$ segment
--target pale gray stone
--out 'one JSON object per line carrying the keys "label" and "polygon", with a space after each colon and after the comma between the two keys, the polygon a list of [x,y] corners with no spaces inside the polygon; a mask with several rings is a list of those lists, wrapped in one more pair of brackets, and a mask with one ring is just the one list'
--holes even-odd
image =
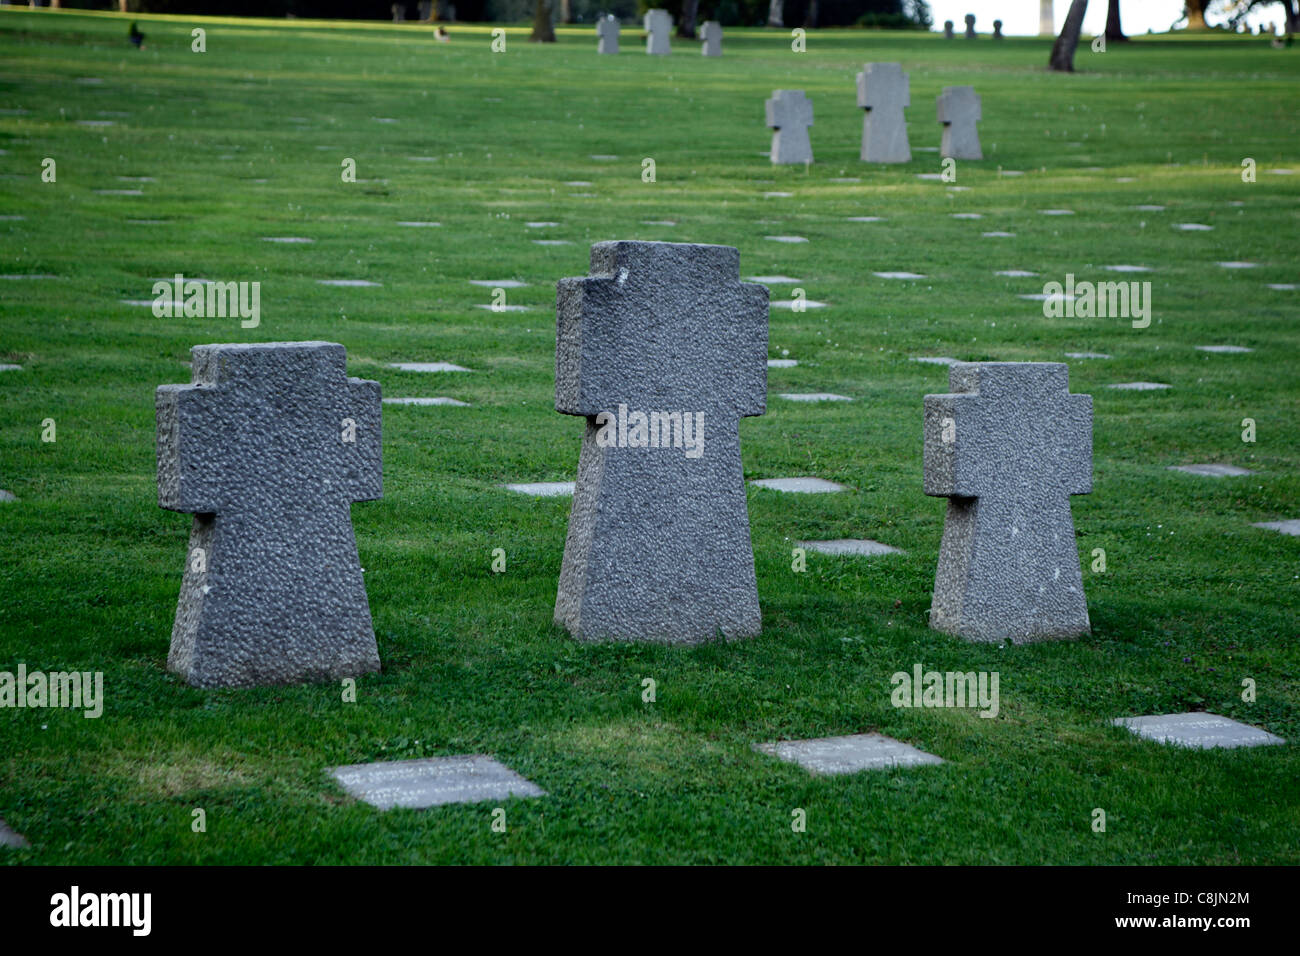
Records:
{"label": "pale gray stone", "polygon": [[536,240],[532,240],[533,244],[544,246],[562,246],[572,244],[571,240],[543,239],[538,239]]}
{"label": "pale gray stone", "polygon": [[382,497],[380,384],[347,376],[345,347],[324,341],[291,343],[202,345],[192,348],[193,385],[161,385],[156,392],[158,491],[161,508],[194,514],[167,667],[198,687],[247,686],[322,681],[379,670],[380,664],[350,516],[351,503]]}
{"label": "pale gray stone", "polygon": [[722,28],[719,21],[705,21],[700,32],[700,38],[702,42],[702,55],[708,57],[720,57],[722,53]]}
{"label": "pale gray stone", "polygon": [[17,500],[15,495],[13,493],[6,490],[0,489],[0,502],[12,502]]}
{"label": "pale gray stone", "polygon": [[802,280],[795,278],[782,275],[773,275],[769,276],[755,276],[747,277],[746,281],[768,285],[775,284],[799,284]]}
{"label": "pale gray stone", "polygon": [[904,111],[910,104],[909,78],[898,63],[869,63],[856,75],[858,107],[865,110],[860,156],[861,161],[884,163],[908,163],[911,158]]}
{"label": "pale gray stone", "polygon": [[973,86],[951,86],[944,88],[937,100],[938,121],[943,125],[940,153],[944,157],[969,160],[979,160],[983,158],[978,134],[977,123],[981,118],[981,98],[976,94]]}
{"label": "pale gray stone", "polygon": [[1007,277],[1033,277],[1038,275],[1038,273],[1030,271],[1018,269],[1011,269],[1007,270],[995,271],[996,275]]}
{"label": "pale gray stone", "polygon": [[350,765],[333,768],[330,773],[350,796],[383,810],[395,808],[419,809],[448,804],[506,800],[512,797],[546,797],[546,792],[488,755],[467,755]]}
{"label": "pale gray stone", "polygon": [[927,278],[924,275],[906,271],[892,271],[888,272],[878,272],[872,273],[878,277],[887,279],[904,280],[913,280]]}
{"label": "pale gray stone", "polygon": [[469,403],[459,401],[449,397],[395,397],[382,399],[382,404],[422,406],[447,406],[468,407]]}
{"label": "pale gray stone", "polygon": [[750,482],[755,486],[786,493],[805,493],[809,494],[832,493],[846,490],[845,486],[831,481],[813,477],[793,477],[789,478],[760,479]]}
{"label": "pale gray stone", "polygon": [[1135,734],[1148,740],[1196,749],[1231,748],[1286,744],[1284,739],[1253,726],[1207,712],[1186,713],[1119,718],[1112,720],[1112,725],[1125,727]]}
{"label": "pale gray stone", "polygon": [[924,490],[927,495],[949,497],[930,619],[931,628],[974,641],[1029,641],[1075,637],[1089,632],[1090,626],[1069,499],[1069,495],[1090,493],[1092,465],[1092,396],[1068,394],[1068,367],[1062,363],[989,363],[959,363],[950,369],[950,393],[924,396]]}
{"label": "pale gray stone", "polygon": [[1119,264],[1115,265],[1107,265],[1102,267],[1108,271],[1124,273],[1141,273],[1153,271],[1149,267],[1125,264]]}
{"label": "pale gray stone", "polygon": [[1064,354],[1071,358],[1083,360],[1098,359],[1109,359],[1113,357],[1107,353],[1085,352],[1068,352]]}
{"label": "pale gray stone", "polygon": [[285,236],[283,237],[262,237],[262,241],[283,244],[310,244],[315,242],[313,238]]}
{"label": "pale gray stone", "polygon": [[798,546],[823,554],[841,556],[876,556],[906,552],[870,539],[837,539],[824,541],[800,541]]}
{"label": "pale gray stone", "polygon": [[1138,391],[1161,390],[1171,388],[1168,384],[1137,381],[1135,382],[1117,383],[1108,385],[1105,387],[1118,390],[1131,390]]}
{"label": "pale gray stone", "polygon": [[817,393],[780,393],[780,397],[790,401],[801,402],[821,402],[825,401],[838,402],[848,402],[853,400],[849,397],[832,393],[819,392]]}
{"label": "pale gray stone", "polygon": [[786,359],[769,359],[766,364],[768,368],[789,368],[798,366],[798,361],[794,359]]}
{"label": "pale gray stone", "polygon": [[[761,625],[739,441],[739,418],[765,413],[769,294],[764,286],[740,282],[738,250],[724,246],[616,240],[592,245],[590,276],[559,280],[557,291],[556,410],[587,418],[554,618],[580,640],[644,640],[680,643],[756,635]],[[614,445],[600,439],[602,414],[621,418],[626,414],[674,413],[703,419],[702,443],[688,456],[684,440],[672,447],[630,447],[621,434]]]}
{"label": "pale gray stone", "polygon": [[539,497],[560,497],[574,495],[576,486],[574,482],[536,482],[532,483],[514,483],[504,485],[506,489],[516,493]]}
{"label": "pale gray stone", "polygon": [[[1164,211],[1166,207],[1164,205],[1154,204],[1140,204],[1133,207],[1134,209],[1139,211],[1158,212]],[[1204,227],[1208,229],[1210,227]]]}
{"label": "pale gray stone", "polygon": [[1300,536],[1300,519],[1290,519],[1274,522],[1269,522],[1255,523],[1254,526],[1263,529],[1276,531],[1283,534],[1294,536]]}
{"label": "pale gray stone", "polygon": [[1178,223],[1173,227],[1181,231],[1211,231],[1213,227],[1205,224],[1195,223]]}
{"label": "pale gray stone", "polygon": [[6,363],[0,363],[0,371],[17,371],[21,370],[22,366],[16,364]]}
{"label": "pale gray stone", "polygon": [[945,763],[942,759],[900,741],[878,734],[871,733],[836,737],[785,741],[752,745],[756,751],[796,764],[815,774],[822,775],[849,774],[862,771]]}
{"label": "pale gray stone", "polygon": [[489,288],[519,288],[526,287],[529,283],[511,279],[505,279],[503,280],[468,280],[471,284],[482,287]]}
{"label": "pale gray stone", "polygon": [[1015,233],[1004,231],[988,231],[982,233],[982,237],[995,238],[1008,238],[1015,237]]}
{"label": "pale gray stone", "polygon": [[1226,477],[1250,475],[1255,472],[1232,465],[1213,463],[1197,464],[1169,466],[1169,470],[1173,470],[1193,475],[1209,477]]}
{"label": "pale gray stone", "polygon": [[1074,211],[1069,209],[1055,208],[1047,209],[1039,210],[1040,214],[1050,216],[1070,216],[1075,215]]}
{"label": "pale gray stone", "polygon": [[440,227],[442,223],[434,221],[398,221],[396,224],[403,227]]}
{"label": "pale gray stone", "polygon": [[765,102],[767,127],[774,129],[771,148],[771,160],[773,164],[808,164],[813,162],[813,155],[810,143],[808,129],[813,123],[813,109],[811,101],[802,90],[775,90],[772,97]]}
{"label": "pale gray stone", "polygon": [[964,213],[956,213],[950,214],[952,218],[963,220],[978,220],[983,218],[982,214],[970,212]]}
{"label": "pale gray stone", "polygon": [[0,846],[13,849],[20,849],[29,847],[30,845],[24,837],[9,827],[2,818],[0,821]]}
{"label": "pale gray stone", "polygon": [[318,284],[340,287],[376,287],[382,284],[368,280],[350,279],[330,279],[328,280],[317,280]]}
{"label": "pale gray stone", "polygon": [[948,366],[952,366],[960,363],[959,359],[945,356],[921,356],[909,358],[910,361],[925,364],[932,364]]}
{"label": "pale gray stone", "polygon": [[798,244],[808,242],[808,238],[794,235],[773,235],[764,237],[766,240],[771,241],[789,244]]}
{"label": "pale gray stone", "polygon": [[[558,226],[559,222],[549,221],[529,221],[525,223],[527,228],[549,228]],[[588,186],[592,183],[583,181],[583,182],[572,181],[564,184],[567,185],[575,185]]]}
{"label": "pale gray stone", "polygon": [[873,223],[885,221],[884,217],[874,216],[857,216],[853,217],[847,217],[847,221],[865,223]]}
{"label": "pale gray stone", "polygon": [[667,55],[671,53],[669,36],[673,21],[671,16],[667,10],[661,8],[649,9],[644,15],[643,24],[647,34],[646,47],[647,54],[658,55]]}
{"label": "pale gray stone", "polygon": [[774,300],[770,302],[770,308],[775,309],[782,309],[794,311],[799,311],[824,308],[828,304],[820,301],[808,299],[791,299],[787,300]]}
{"label": "pale gray stone", "polygon": [[1215,263],[1224,269],[1245,269],[1256,268],[1258,264],[1250,261],[1222,261]]}
{"label": "pale gray stone", "polygon": [[424,373],[459,372],[468,372],[472,370],[449,362],[412,362],[390,363],[388,367],[404,371]]}
{"label": "pale gray stone", "polygon": [[619,40],[620,28],[619,21],[611,15],[607,15],[598,20],[596,30],[598,38],[598,54],[615,55],[619,53]]}
{"label": "pale gray stone", "polygon": [[1293,291],[1300,289],[1300,285],[1292,283],[1268,283],[1268,288],[1277,291]]}

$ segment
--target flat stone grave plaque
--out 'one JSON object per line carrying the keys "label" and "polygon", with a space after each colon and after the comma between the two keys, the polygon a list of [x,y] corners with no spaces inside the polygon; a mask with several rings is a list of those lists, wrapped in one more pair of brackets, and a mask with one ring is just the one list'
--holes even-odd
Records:
{"label": "flat stone grave plaque", "polygon": [[1273,530],[1285,534],[1295,536],[1300,536],[1300,519],[1289,519],[1275,522],[1269,522],[1255,523],[1254,526],[1260,528],[1268,530]]}
{"label": "flat stone grave plaque", "polygon": [[1239,354],[1253,352],[1253,348],[1231,345],[1210,345],[1208,346],[1196,346],[1197,350],[1211,353],[1226,354]]}
{"label": "flat stone grave plaque", "polygon": [[30,845],[23,836],[10,828],[1,818],[0,821],[0,846],[17,849],[21,848],[25,848]]}
{"label": "flat stone grave plaque", "polygon": [[1107,385],[1108,388],[1122,390],[1132,390],[1141,391],[1169,389],[1170,385],[1162,383],[1142,382],[1127,382]]}
{"label": "flat stone grave plaque", "polygon": [[468,407],[470,404],[449,397],[439,396],[435,397],[396,397],[384,398],[380,401],[384,404],[422,406],[449,406]]}
{"label": "flat stone grave plaque", "polygon": [[871,769],[888,769],[893,767],[941,764],[943,760],[900,741],[878,734],[859,734],[846,736],[789,741],[753,745],[755,750],[801,766],[812,773],[821,775],[848,774]]}
{"label": "flat stone grave plaque", "polygon": [[1136,735],[1152,741],[1199,749],[1248,747],[1286,743],[1284,739],[1250,725],[1207,712],[1144,716],[1113,719],[1112,725],[1126,727]]}
{"label": "flat stone grave plaque", "polygon": [[452,803],[470,803],[519,797],[546,796],[545,791],[487,755],[468,755],[351,765],[334,768],[330,773],[351,796],[384,810],[396,807],[418,809]]}
{"label": "flat stone grave plaque", "polygon": [[1220,464],[1209,463],[1205,464],[1195,464],[1175,466],[1169,466],[1169,470],[1172,470],[1194,475],[1212,477],[1219,477],[1240,476],[1253,474],[1252,471],[1228,464]]}
{"label": "flat stone grave plaque", "polygon": [[798,546],[823,554],[840,556],[844,555],[855,556],[874,556],[904,552],[900,549],[895,548],[870,539],[838,539],[823,541],[798,541]]}
{"label": "flat stone grave plaque", "polygon": [[802,402],[820,402],[824,401],[839,402],[848,402],[853,400],[849,397],[832,393],[819,392],[815,393],[779,393],[781,397],[789,401]]}
{"label": "flat stone grave plaque", "polygon": [[943,356],[924,356],[920,357],[913,357],[908,360],[925,364],[932,364],[950,366],[958,363],[960,360],[954,358]]}
{"label": "flat stone grave plaque", "polygon": [[846,490],[845,486],[819,478],[811,477],[794,477],[754,480],[750,484],[761,487],[788,493],[832,493]]}
{"label": "flat stone grave plaque", "polygon": [[576,482],[536,482],[534,483],[519,483],[507,484],[503,486],[508,490],[522,494],[540,497],[571,496],[575,493]]}
{"label": "flat stone grave plaque", "polygon": [[1064,354],[1071,358],[1083,360],[1094,359],[1109,359],[1113,357],[1107,353],[1085,352],[1068,352]]}
{"label": "flat stone grave plaque", "polygon": [[791,368],[797,366],[798,362],[794,359],[767,359],[767,367],[772,368]]}
{"label": "flat stone grave plaque", "polygon": [[451,363],[439,361],[440,362],[414,362],[390,363],[388,367],[410,372],[467,372],[471,370]]}

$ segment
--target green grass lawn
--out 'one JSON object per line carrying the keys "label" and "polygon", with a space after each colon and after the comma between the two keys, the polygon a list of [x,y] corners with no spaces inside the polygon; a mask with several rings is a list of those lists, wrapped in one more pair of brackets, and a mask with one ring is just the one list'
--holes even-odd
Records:
{"label": "green grass lawn", "polygon": [[[105,714],[15,709],[0,716],[0,815],[33,846],[0,853],[3,863],[773,862],[778,863],[1300,863],[1300,759],[1294,746],[1193,753],[1144,742],[1106,722],[1112,717],[1206,709],[1300,740],[1297,540],[1251,524],[1300,517],[1297,295],[1268,285],[1299,282],[1300,178],[1299,129],[1295,100],[1300,61],[1255,39],[1148,39],[1078,56],[1079,75],[1046,74],[1048,43],[815,31],[799,55],[782,32],[728,30],[720,61],[679,40],[670,59],[646,57],[627,28],[620,57],[598,57],[591,29],[561,29],[558,46],[536,46],[511,29],[505,54],[490,53],[488,27],[453,27],[449,45],[408,26],[139,18],[147,47],[131,50],[119,16],[0,12],[0,272],[58,276],[0,283],[0,361],[23,366],[0,374],[0,485],[18,498],[0,506],[0,669],[104,671]],[[772,312],[770,352],[800,365],[770,370],[768,414],[740,425],[747,478],[813,475],[851,486],[838,496],[748,492],[764,635],[689,649],[579,645],[551,623],[569,502],[505,494],[503,481],[573,480],[583,424],[553,411],[554,281],[586,273],[589,243],[618,237],[720,243],[740,248],[742,275],[788,274],[826,309]],[[379,379],[386,396],[452,395],[472,408],[384,406],[384,499],[352,508],[384,672],[359,680],[356,704],[332,686],[196,691],[164,670],[191,518],[156,506],[154,387],[188,380],[188,348],[205,342],[315,340],[343,342],[351,374]],[[1094,491],[1072,501],[1094,633],[1076,642],[1007,647],[967,644],[926,627],[945,502],[921,494],[922,395],[947,390],[947,370],[910,356],[1062,362],[1066,351],[1109,352],[1111,360],[1071,361],[1071,391],[1094,395]],[[347,798],[325,772],[338,764],[489,752],[550,793],[507,804],[508,832],[492,832],[491,803],[383,813]],[[874,731],[944,757],[945,765],[824,779],[751,751],[754,742]],[[888,169],[860,164],[854,72],[873,60],[899,60],[911,74],[913,162]],[[260,327],[244,330],[236,319],[159,319],[122,299],[152,299],[152,279],[175,275],[262,283]],[[1148,329],[1121,319],[1047,319],[1028,295],[1070,273],[1083,280],[1150,279],[1155,313]],[[890,674],[924,668],[1000,673],[1001,714],[892,708]],[[956,191],[916,174],[939,172],[935,95],[971,83],[983,97],[984,161],[958,163]],[[803,88],[816,104],[812,168],[771,167],[762,104],[775,88]],[[795,540],[872,537],[907,552],[873,560],[809,555],[806,573],[790,570]],[[1258,474],[1219,481],[1166,470],[1196,461],[1238,464]],[[468,279],[525,280],[507,298],[528,312],[485,312],[491,293]],[[472,375],[408,375],[386,363],[439,360],[468,366]],[[841,392],[854,402],[803,406],[777,396],[778,392]],[[1106,384],[1140,380],[1171,384],[1160,392],[1111,391]],[[323,278],[370,279],[380,288],[327,288]],[[1197,352],[1212,343],[1251,346],[1249,355]],[[190,52],[193,23],[205,25],[207,53]],[[1148,265],[1151,274],[1112,275],[1109,264]],[[875,278],[896,269],[925,274],[915,282]],[[305,236],[314,244],[272,245],[265,236]],[[492,549],[506,549],[507,572],[491,573]],[[807,810],[807,832],[791,832],[792,809]],[[358,183],[341,181],[343,159],[356,159]],[[1258,181],[1242,182],[1243,158],[1257,160]],[[44,158],[57,161],[57,182],[40,181]],[[193,809],[206,810],[207,833],[191,832]],[[644,677],[657,681],[657,702],[642,703]],[[1240,439],[1245,417],[1258,423],[1255,444]],[[1093,808],[1106,810],[1107,832],[1092,832]],[[56,420],[57,442],[40,441],[44,419]],[[1095,547],[1107,554],[1106,573],[1090,571]]]}

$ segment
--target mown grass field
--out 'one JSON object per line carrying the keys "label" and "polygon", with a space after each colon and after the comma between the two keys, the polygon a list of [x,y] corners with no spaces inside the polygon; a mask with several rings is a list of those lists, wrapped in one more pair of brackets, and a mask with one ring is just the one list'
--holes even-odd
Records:
{"label": "mown grass field", "polygon": [[[491,53],[488,28],[453,26],[449,45],[417,26],[140,19],[147,45],[131,50],[122,17],[0,12],[0,272],[58,277],[0,281],[0,361],[22,366],[0,374],[0,485],[18,499],[0,506],[0,669],[104,671],[105,714],[15,709],[0,716],[0,815],[33,846],[0,852],[3,863],[1300,863],[1300,759],[1294,746],[1193,753],[1150,744],[1107,724],[1112,717],[1206,709],[1300,740],[1297,540],[1251,524],[1300,517],[1297,295],[1268,285],[1296,283],[1300,219],[1299,60],[1256,40],[1151,38],[1078,57],[1078,76],[1046,74],[1047,40],[944,42],[941,37],[814,31],[802,55],[778,32],[728,30],[720,61],[679,40],[670,59],[646,57],[627,28],[620,57],[597,57],[590,29],[561,29],[559,44],[540,48],[512,29],[505,53]],[[583,423],[553,411],[554,280],[586,273],[589,243],[614,237],[737,245],[744,275],[791,275],[824,310],[772,310],[771,354],[800,364],[770,371],[768,413],[740,425],[747,478],[814,475],[852,488],[836,496],[748,492],[765,633],[757,639],[692,648],[577,645],[551,623],[569,502],[505,494],[501,482],[573,479]],[[188,348],[204,342],[308,340],[343,342],[352,374],[379,379],[387,396],[454,396],[472,407],[384,407],[384,499],[352,508],[384,672],[361,679],[354,705],[333,685],[215,692],[191,689],[164,670],[191,519],[156,506],[154,387],[188,380]],[[1059,362],[1068,350],[1110,353],[1111,360],[1071,361],[1071,390],[1094,395],[1094,493],[1072,501],[1094,633],[1078,642],[1012,647],[969,645],[926,628],[945,502],[921,494],[921,396],[946,389],[947,370],[911,356]],[[911,75],[913,149],[939,145],[934,99],[943,86],[973,83],[983,98],[984,161],[958,163],[956,190],[916,174],[940,172],[937,152],[890,169],[861,164],[853,73],[874,60],[899,60]],[[507,805],[508,832],[491,831],[491,803],[383,813],[345,797],[325,772],[340,763],[489,752],[550,793]],[[865,732],[884,732],[945,758],[945,765],[823,779],[751,751],[753,742]],[[236,319],[161,319],[123,299],[150,299],[153,279],[175,275],[262,283],[260,326],[244,330]],[[1151,280],[1154,319],[1048,319],[1027,295],[1065,277]],[[893,709],[889,676],[919,662],[927,669],[999,672],[1001,711]],[[762,102],[776,88],[804,88],[815,103],[812,168],[772,168]],[[805,574],[790,570],[796,540],[871,537],[907,551],[875,560],[809,556]],[[1196,461],[1237,464],[1258,473],[1219,481],[1166,470]],[[491,293],[469,279],[524,280],[507,298],[526,312],[486,312]],[[408,375],[386,363],[440,360],[470,367],[470,375]],[[853,403],[795,405],[778,392],[848,394]],[[1105,385],[1140,380],[1171,384],[1164,392],[1116,392]],[[329,278],[373,280],[378,288],[328,288]],[[1199,352],[1213,343],[1250,346],[1248,355]],[[207,53],[190,52],[193,26],[205,27]],[[1111,264],[1147,265],[1151,274],[1112,275]],[[807,810],[807,832],[791,832],[791,809]],[[915,282],[874,277],[897,269],[925,274]],[[492,549],[507,550],[507,572],[491,573]],[[1257,160],[1257,182],[1242,182],[1243,158]],[[207,833],[191,832],[193,809],[206,810]],[[312,244],[267,244],[266,236],[310,237]],[[657,702],[641,701],[644,677],[657,681]],[[57,161],[57,182],[41,182],[44,158]],[[1091,571],[1093,548],[1106,550],[1106,573]],[[1092,831],[1093,808],[1106,810],[1107,832]],[[1257,442],[1241,441],[1245,417],[1257,422]]]}

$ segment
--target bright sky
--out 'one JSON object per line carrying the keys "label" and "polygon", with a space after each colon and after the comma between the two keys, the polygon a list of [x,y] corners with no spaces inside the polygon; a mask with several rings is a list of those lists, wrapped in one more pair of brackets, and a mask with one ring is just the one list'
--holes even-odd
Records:
{"label": "bright sky", "polygon": [[[941,31],[944,20],[952,20],[959,36],[964,30],[964,15],[970,12],[976,16],[976,30],[981,34],[991,34],[993,19],[1003,19],[1003,33],[1011,35],[1037,35],[1039,22],[1039,0],[929,0],[935,27]],[[1180,17],[1184,6],[1183,0],[1121,0],[1121,22],[1126,34],[1144,33],[1150,30],[1163,33]],[[1095,34],[1104,31],[1108,0],[1090,0],[1084,24],[1084,33]],[[1282,4],[1278,3],[1253,12],[1248,21],[1253,27],[1260,22],[1272,22],[1280,26],[1284,20]],[[1071,0],[1054,0],[1055,31],[1060,32]],[[1206,18],[1214,25],[1215,16]]]}

